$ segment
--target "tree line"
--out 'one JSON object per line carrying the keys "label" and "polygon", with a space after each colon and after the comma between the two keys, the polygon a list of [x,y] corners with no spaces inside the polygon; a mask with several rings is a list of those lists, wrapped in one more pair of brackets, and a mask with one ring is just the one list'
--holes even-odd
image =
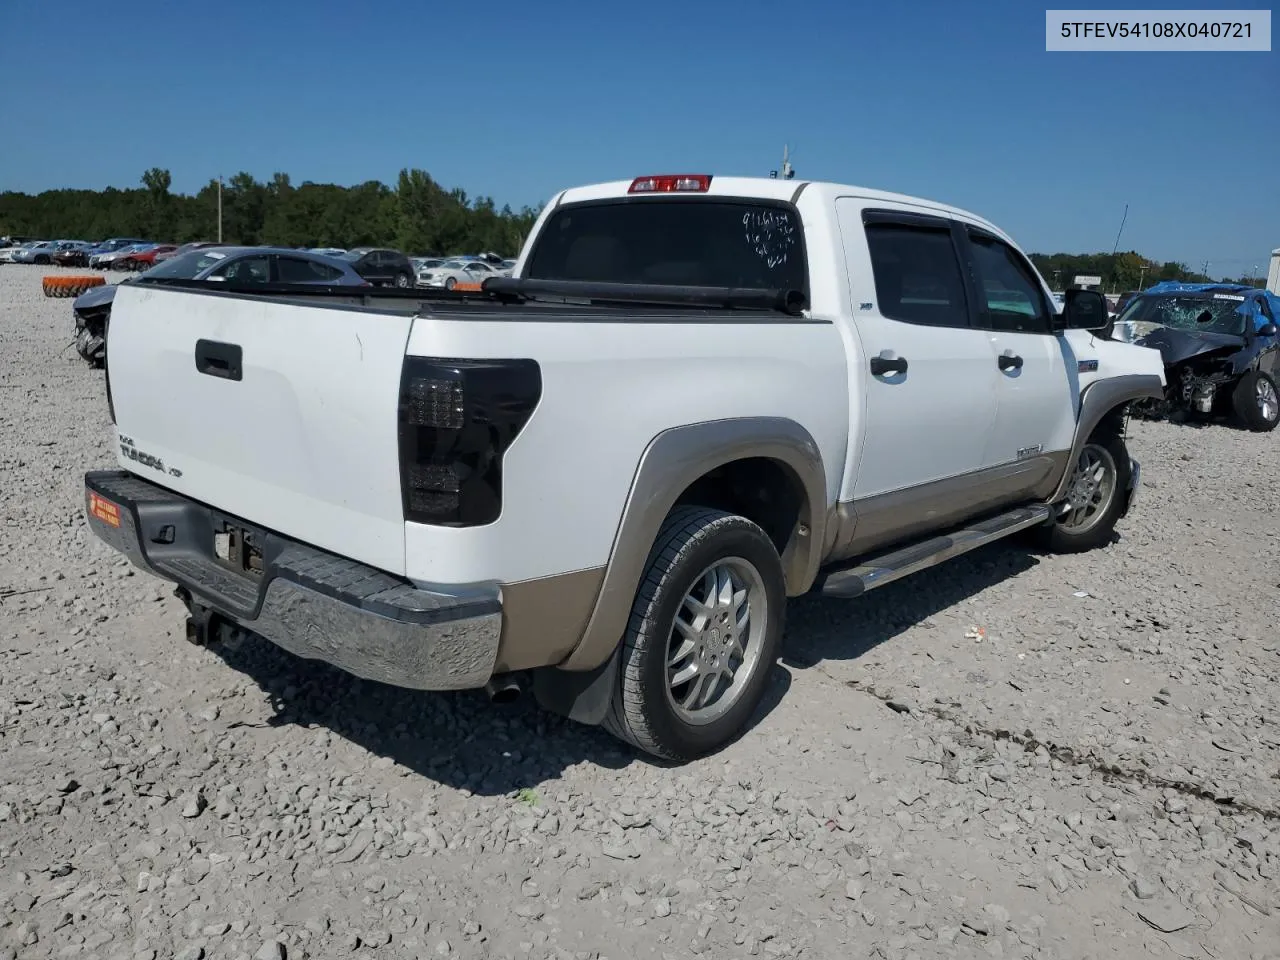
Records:
{"label": "tree line", "polygon": [[[261,182],[245,171],[230,177],[222,186],[222,239],[228,243],[310,247],[392,246],[412,255],[441,255],[490,251],[506,256],[516,256],[539,212],[534,207],[500,208],[488,197],[471,198],[461,189],[446,190],[421,169],[402,169],[394,188],[374,179],[348,187],[308,181],[295,186],[286,173],[275,173],[268,182]],[[142,175],[139,187],[131,189],[51,190],[36,195],[0,191],[0,234],[96,240],[114,236],[142,236],[175,243],[217,239],[218,182],[213,179],[194,195],[172,193],[170,171],[152,167]],[[1031,260],[1054,289],[1065,289],[1078,275],[1099,276],[1107,291],[1139,290],[1159,281],[1208,282],[1211,278],[1178,261],[1158,262],[1132,251],[1112,254],[1030,254]],[[1218,278],[1222,280],[1261,284],[1257,278]]]}
{"label": "tree line", "polygon": [[1071,285],[1076,276],[1094,276],[1102,278],[1102,287],[1110,293],[1144,289],[1160,281],[1174,281],[1195,283],[1222,282],[1261,286],[1265,278],[1228,277],[1222,276],[1215,278],[1190,268],[1187,264],[1175,261],[1160,262],[1148,259],[1133,251],[1116,253],[1076,254],[1056,253],[1047,255],[1035,253],[1029,255],[1033,263],[1053,289],[1062,290]]}
{"label": "tree line", "polygon": [[[295,186],[286,173],[277,173],[266,183],[243,171],[222,184],[222,240],[229,244],[263,244],[293,247],[391,246],[412,255],[444,255],[488,251],[514,257],[537,216],[537,208],[498,208],[490,197],[471,198],[461,189],[446,190],[421,169],[403,169],[394,188],[375,180],[347,187],[308,181]],[[153,167],[142,174],[140,186],[132,189],[50,190],[35,195],[0,191],[0,235],[97,240],[113,236],[136,236],[173,243],[218,239],[218,181],[212,180],[193,195],[172,192],[170,171]]]}

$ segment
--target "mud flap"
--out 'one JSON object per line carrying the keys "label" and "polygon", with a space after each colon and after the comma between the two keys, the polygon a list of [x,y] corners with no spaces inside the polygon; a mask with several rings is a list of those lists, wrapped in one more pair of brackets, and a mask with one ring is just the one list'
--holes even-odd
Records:
{"label": "mud flap", "polygon": [[620,644],[604,664],[590,671],[570,671],[549,667],[533,671],[533,692],[538,705],[548,711],[586,725],[599,726],[607,713],[617,684],[620,650]]}
{"label": "mud flap", "polygon": [[1128,487],[1124,492],[1124,501],[1119,516],[1122,518],[1127,515],[1138,494],[1141,480],[1141,465],[1136,459],[1130,458],[1130,475]]}

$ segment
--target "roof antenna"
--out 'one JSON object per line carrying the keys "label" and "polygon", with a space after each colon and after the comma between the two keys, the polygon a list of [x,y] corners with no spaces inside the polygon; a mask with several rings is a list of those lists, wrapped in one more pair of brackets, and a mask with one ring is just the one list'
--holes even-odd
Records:
{"label": "roof antenna", "polygon": [[[794,179],[794,170],[789,159],[789,145],[784,145],[783,158],[781,167],[782,179]],[[770,170],[770,178],[774,179],[778,178],[779,170]]]}

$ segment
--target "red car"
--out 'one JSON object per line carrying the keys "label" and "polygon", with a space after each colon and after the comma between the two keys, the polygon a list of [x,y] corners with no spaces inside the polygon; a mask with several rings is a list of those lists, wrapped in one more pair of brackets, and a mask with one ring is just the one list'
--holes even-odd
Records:
{"label": "red car", "polygon": [[177,244],[160,244],[149,249],[132,254],[128,257],[117,261],[115,265],[116,269],[137,271],[149,269],[156,261],[157,255],[174,251],[178,249]]}

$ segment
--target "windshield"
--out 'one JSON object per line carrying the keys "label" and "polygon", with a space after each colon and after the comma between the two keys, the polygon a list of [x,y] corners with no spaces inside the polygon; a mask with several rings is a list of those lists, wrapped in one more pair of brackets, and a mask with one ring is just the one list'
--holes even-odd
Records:
{"label": "windshield", "polygon": [[802,232],[798,216],[792,208],[758,201],[703,198],[644,199],[631,201],[582,203],[563,207],[551,216],[536,241],[523,275],[530,278],[663,285],[764,288],[808,292]]}
{"label": "windshield", "polygon": [[1173,295],[1143,295],[1132,300],[1117,319],[1117,323],[1132,322],[1143,324],[1154,324],[1182,330],[1228,334],[1243,336],[1246,329],[1248,305],[1242,296],[1228,294]]}
{"label": "windshield", "polygon": [[226,258],[225,254],[215,251],[196,250],[169,258],[159,263],[146,272],[147,277],[185,279],[193,279],[202,272]]}

